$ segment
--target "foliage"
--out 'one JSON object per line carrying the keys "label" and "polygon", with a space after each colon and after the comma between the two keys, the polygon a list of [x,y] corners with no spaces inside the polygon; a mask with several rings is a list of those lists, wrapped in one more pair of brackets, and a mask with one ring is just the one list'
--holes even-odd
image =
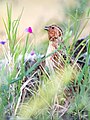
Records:
{"label": "foliage", "polygon": [[[71,66],[69,57],[70,58],[72,58],[74,53],[77,49],[77,48],[84,43],[82,43],[74,49],[74,46],[81,34],[89,20],[90,19],[86,19],[86,21],[83,25],[82,29],[79,29],[81,23],[82,11],[84,11],[88,2],[88,0],[84,1],[85,0],[79,0],[79,6],[77,6],[73,11],[71,7],[71,12],[70,14],[73,19],[73,21],[67,25],[66,30],[64,34],[64,38],[66,47],[66,53],[67,57],[65,63],[65,67],[64,69],[60,69],[57,71],[51,76],[48,73],[45,67],[41,67],[43,68],[43,72],[38,69],[39,65],[48,57],[53,54],[54,53],[52,53],[45,57],[41,57],[43,56],[37,52],[40,50],[34,51],[36,52],[32,54],[27,52],[31,50],[31,44],[28,44],[29,42],[30,35],[34,33],[30,26],[28,29],[26,29],[27,34],[25,34],[25,38],[18,38],[18,29],[23,10],[20,15],[16,20],[12,20],[12,7],[7,6],[7,23],[3,18],[3,21],[8,39],[5,43],[1,42],[2,48],[4,52],[4,56],[5,57],[0,60],[0,117],[2,120],[5,119],[9,119],[9,118],[17,120],[23,119],[32,120],[48,120],[53,119],[57,120],[64,119],[68,118],[68,120],[71,118],[76,119],[74,118],[81,119],[90,119],[90,102],[89,104],[90,98],[90,64],[90,36],[89,36],[84,40],[88,40],[87,45],[85,44],[83,45],[83,49],[80,50],[76,57],[74,61],[74,64]],[[85,46],[87,46],[87,55],[84,67],[79,71],[75,66],[79,58],[81,53]],[[25,66],[27,62],[26,59],[26,55],[27,55],[32,58],[33,54],[36,56],[34,56],[36,61],[29,67],[27,71],[26,70]],[[27,87],[30,80],[34,80],[33,79],[37,81],[37,76],[38,74],[39,82],[39,86],[38,83],[35,84],[38,89],[34,89],[30,88]],[[28,88],[29,94],[26,99],[22,96],[24,93],[24,88]],[[71,45],[68,44],[68,42],[72,36],[73,35],[74,36],[72,41],[73,41]],[[21,47],[21,39],[25,40],[25,45]],[[8,44],[8,51],[5,47],[6,44]],[[20,61],[17,59],[21,56],[18,55],[22,55]],[[88,12],[87,17],[89,17],[89,9]],[[24,102],[21,102],[23,98],[24,98]],[[72,22],[73,24],[73,29],[71,29],[72,27]],[[27,81],[22,82],[24,81],[23,80],[27,79]],[[69,105],[67,106],[63,106],[67,104]],[[38,50],[40,46],[38,46]],[[28,76],[29,78],[28,80],[27,78]],[[70,94],[70,97],[66,97],[69,96]],[[29,48],[30,50],[27,49]],[[56,52],[58,51],[53,51]]]}

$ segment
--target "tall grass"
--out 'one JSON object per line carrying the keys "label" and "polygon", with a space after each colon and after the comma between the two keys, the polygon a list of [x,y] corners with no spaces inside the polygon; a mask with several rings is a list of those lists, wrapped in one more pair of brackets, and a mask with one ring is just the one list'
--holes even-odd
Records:
{"label": "tall grass", "polygon": [[[19,113],[22,118],[26,119],[36,115],[38,116],[41,113],[48,110],[48,108],[52,108],[53,103],[54,105],[55,100],[55,96],[57,96],[57,94],[61,95],[61,97],[64,91],[64,89],[69,82],[71,81],[73,76],[72,77],[72,72],[76,77],[76,71],[75,71],[69,66],[65,68],[64,73],[60,72],[59,73],[58,75],[57,73],[45,82],[43,86],[39,87],[39,89],[37,95],[32,97],[30,100],[21,106],[20,111]],[[26,114],[21,114],[24,113]]]}
{"label": "tall grass", "polygon": [[[73,28],[71,32],[71,30],[72,24],[72,20],[68,25],[65,32],[64,37],[66,48],[66,52],[67,58],[65,62],[65,67],[56,71],[55,71],[54,75],[51,76],[47,73],[46,68],[43,68],[43,75],[40,74],[40,83],[38,86],[38,90],[33,90],[33,96],[27,96],[27,99],[24,99],[24,102],[21,102],[24,88],[26,88],[30,80],[35,79],[37,80],[36,76],[34,76],[35,72],[37,72],[37,67],[48,57],[53,54],[53,53],[43,58],[38,58],[36,62],[26,71],[25,68],[25,55],[30,47],[32,45],[28,46],[28,45],[30,34],[26,35],[25,41],[25,45],[21,48],[21,42],[22,38],[18,39],[18,29],[19,25],[22,14],[22,11],[20,15],[16,20],[12,20],[12,7],[7,6],[7,22],[3,19],[4,24],[6,32],[8,39],[7,43],[9,48],[4,55],[4,58],[2,58],[0,65],[0,117],[2,120],[6,119],[25,120],[53,120],[53,119],[57,120],[64,119],[68,118],[68,120],[71,118],[76,119],[90,119],[90,102],[89,104],[90,97],[89,93],[90,93],[90,43],[90,36],[87,37],[88,42],[87,47],[87,55],[84,67],[78,70],[75,66],[82,50],[83,49],[80,50],[75,59],[73,65],[70,64],[70,59],[73,55],[76,50],[79,46],[75,49],[74,50],[74,46],[89,20],[86,19],[86,23],[83,25],[82,29],[79,30],[81,18],[81,16],[79,20],[79,16],[80,15],[75,12],[75,16],[71,15],[73,19]],[[69,45],[68,42],[72,36],[73,35],[74,36],[72,41],[72,45]],[[19,54],[23,56],[22,57],[21,61],[18,61]],[[29,79],[22,84],[22,81],[29,76]],[[31,89],[29,87],[28,89],[29,93],[31,93]],[[82,5],[83,9],[86,7]],[[88,11],[88,16],[86,17],[89,17],[89,13]],[[19,64],[20,66],[18,70],[18,68]],[[5,50],[5,47],[2,48]],[[85,47],[86,43],[85,45],[82,47]],[[3,59],[4,62],[2,62]],[[56,52],[58,51],[53,51]]]}
{"label": "tall grass", "polygon": [[[21,84],[21,82],[16,83],[18,84],[12,84],[11,86],[11,84],[13,80],[13,79],[17,79],[17,76],[18,78],[20,73],[21,77],[18,79],[22,80],[25,74],[26,73],[23,73],[24,60],[23,59],[24,59],[27,47],[27,45],[28,43],[25,44],[25,47],[24,45],[22,49],[21,40],[24,38],[19,38],[18,35],[18,30],[23,10],[22,11],[20,15],[17,19],[13,20],[12,19],[12,7],[7,4],[7,22],[3,17],[3,21],[5,28],[7,37],[6,46],[2,45],[2,48],[4,52],[4,56],[0,61],[1,62],[0,65],[0,75],[1,73],[0,80],[0,108],[1,114],[0,112],[1,119],[6,119],[2,117],[9,116],[10,116],[14,114],[13,109],[14,111],[15,107],[19,93],[20,88]],[[18,58],[20,54],[23,56],[22,58],[22,62],[20,70],[18,72],[18,67],[20,63],[19,64]],[[29,37],[27,37],[29,35],[26,35],[26,40],[28,42]],[[15,95],[16,93],[16,97]]]}

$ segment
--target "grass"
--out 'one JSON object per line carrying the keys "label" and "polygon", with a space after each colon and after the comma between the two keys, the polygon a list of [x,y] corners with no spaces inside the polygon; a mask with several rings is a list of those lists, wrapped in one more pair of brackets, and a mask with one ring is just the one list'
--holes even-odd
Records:
{"label": "grass", "polygon": [[[87,37],[88,41],[87,48],[87,55],[84,67],[79,70],[75,66],[80,55],[85,46],[84,44],[83,47],[79,52],[77,55],[73,65],[71,66],[69,57],[70,59],[79,46],[75,49],[74,50],[74,46],[80,35],[81,35],[89,20],[90,19],[86,19],[86,21],[82,28],[79,30],[81,19],[80,13],[74,12],[72,16],[71,12],[70,14],[73,19],[70,18],[71,22],[67,25],[66,30],[64,34],[64,38],[63,38],[65,41],[67,58],[64,62],[65,67],[64,69],[60,69],[54,73],[51,77],[48,73],[46,68],[42,66],[41,62],[45,61],[46,57],[48,57],[54,53],[52,53],[49,55],[44,57],[36,51],[35,50],[36,57],[36,61],[32,65],[27,68],[26,64],[28,64],[25,60],[26,55],[27,51],[29,56],[30,53],[28,51],[32,50],[31,46],[33,45],[27,43],[29,43],[30,33],[25,34],[25,45],[21,47],[21,40],[24,38],[19,38],[18,35],[18,30],[23,10],[18,18],[14,20],[12,20],[12,7],[8,6],[8,3],[7,5],[7,20],[6,22],[3,18],[3,21],[8,39],[6,43],[8,47],[7,49],[5,46],[6,45],[2,45],[3,52],[4,54],[0,61],[0,118],[3,120],[13,119],[18,120],[61,120],[67,120],[71,119],[75,120],[75,119],[79,120],[83,119],[84,120],[89,120],[90,118],[90,94],[89,96],[90,90],[90,67],[88,64],[90,60],[90,36]],[[69,46],[68,42],[73,35],[73,43]],[[35,84],[34,82],[32,86],[29,86],[30,81],[33,81],[34,80]],[[85,9],[85,3],[80,10]],[[89,9],[86,17],[89,18]],[[22,56],[20,60],[18,60],[18,59],[20,55]],[[39,49],[39,45],[37,48]],[[53,51],[56,52],[58,51]],[[25,80],[26,77],[26,82]]]}

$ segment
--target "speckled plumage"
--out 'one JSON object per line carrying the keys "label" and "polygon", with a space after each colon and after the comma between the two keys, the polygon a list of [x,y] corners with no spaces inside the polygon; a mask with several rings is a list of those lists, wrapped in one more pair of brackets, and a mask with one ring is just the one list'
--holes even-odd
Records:
{"label": "speckled plumage", "polygon": [[[46,26],[45,29],[46,30],[48,31],[49,44],[47,49],[46,56],[50,54],[51,53],[52,53],[56,50],[58,51],[49,57],[47,58],[46,59],[46,66],[50,69],[48,70],[52,72],[53,70],[54,72],[54,68],[56,65],[56,61],[60,66],[64,66],[63,65],[62,63],[64,62],[60,62],[61,57],[59,60],[60,55],[65,59],[67,56],[65,50],[66,52],[66,48],[64,44],[63,37],[63,32],[61,28],[56,25],[52,25],[50,26]],[[70,59],[71,64],[73,64],[73,63],[81,49],[83,50],[81,52],[78,59],[77,60],[77,65],[80,65],[78,66],[83,67],[85,63],[87,54],[87,46],[88,42],[87,38],[83,38],[81,39],[76,41],[76,43],[74,45],[74,51],[73,55]],[[57,50],[60,45],[63,46],[61,50],[59,50],[61,51]],[[90,61],[89,59],[89,63],[90,65]]]}

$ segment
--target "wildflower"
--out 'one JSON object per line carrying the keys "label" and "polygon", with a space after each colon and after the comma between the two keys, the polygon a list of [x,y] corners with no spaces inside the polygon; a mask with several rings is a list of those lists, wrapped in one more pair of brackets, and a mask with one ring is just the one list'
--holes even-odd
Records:
{"label": "wildflower", "polygon": [[0,44],[4,45],[6,42],[7,41],[0,41]]}
{"label": "wildflower", "polygon": [[31,51],[30,55],[31,54],[32,57],[35,53],[35,51]]}
{"label": "wildflower", "polygon": [[26,28],[25,31],[29,33],[33,33],[32,28],[30,27]]}
{"label": "wildflower", "polygon": [[25,56],[25,61],[32,60],[30,61],[34,61],[36,59],[36,55],[35,51],[31,51],[30,53],[26,53]]}

